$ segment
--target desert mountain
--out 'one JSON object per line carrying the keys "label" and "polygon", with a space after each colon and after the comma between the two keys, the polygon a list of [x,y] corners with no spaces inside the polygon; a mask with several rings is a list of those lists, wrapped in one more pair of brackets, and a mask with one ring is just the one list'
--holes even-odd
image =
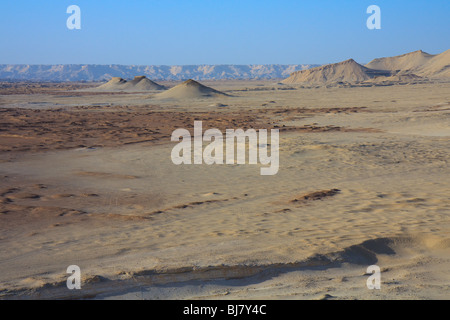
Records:
{"label": "desert mountain", "polygon": [[409,53],[397,56],[392,57],[378,58],[373,60],[364,66],[368,68],[381,70],[400,71],[404,73],[413,73],[420,67],[427,63],[434,56],[420,50]]}
{"label": "desert mountain", "polygon": [[424,65],[419,68],[416,73],[421,76],[425,76],[431,78],[450,78],[450,49],[442,53],[434,56]]}
{"label": "desert mountain", "polygon": [[226,94],[204,85],[194,80],[190,79],[164,92],[156,94],[153,98],[164,99],[192,99],[199,98],[212,97],[227,96]]}
{"label": "desert mountain", "polygon": [[145,76],[136,76],[133,80],[127,81],[119,77],[114,77],[108,82],[95,88],[102,91],[127,91],[136,92],[143,91],[162,90],[165,88],[149,79]]}
{"label": "desert mountain", "polygon": [[390,72],[376,70],[370,69],[359,64],[352,59],[350,59],[345,61],[337,63],[325,65],[323,66],[301,71],[294,72],[286,79],[282,81],[282,83],[289,84],[305,83],[309,84],[320,85],[328,83],[341,82],[350,82],[348,83],[362,82],[370,79],[376,76],[383,76],[390,75]]}
{"label": "desert mountain", "polygon": [[391,72],[402,74],[412,74],[428,78],[446,78],[450,77],[450,49],[440,54],[434,55],[429,54],[420,50],[398,56],[374,59],[364,66],[369,68],[393,71]]}

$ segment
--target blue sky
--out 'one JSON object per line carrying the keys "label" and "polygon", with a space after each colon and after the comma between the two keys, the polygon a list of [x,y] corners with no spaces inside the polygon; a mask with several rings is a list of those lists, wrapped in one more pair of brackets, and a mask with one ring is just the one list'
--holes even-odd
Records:
{"label": "blue sky", "polygon": [[[120,1],[90,0],[1,0],[0,5],[0,64],[121,64],[154,65],[225,64],[320,64],[336,62],[352,58],[361,63],[365,63],[377,57],[397,55],[421,49],[434,55],[450,48],[450,0],[444,0],[394,0],[385,1],[375,0],[312,0],[308,1],[296,0],[239,0],[138,0]],[[81,8],[81,30],[70,30],[66,28],[67,7],[74,4]],[[381,8],[381,30],[370,30],[366,28],[367,7],[374,4]]]}

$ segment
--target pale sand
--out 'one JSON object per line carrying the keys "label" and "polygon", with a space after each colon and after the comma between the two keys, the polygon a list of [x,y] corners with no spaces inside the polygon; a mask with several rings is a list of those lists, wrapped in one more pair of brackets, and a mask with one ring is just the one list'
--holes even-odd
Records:
{"label": "pale sand", "polygon": [[[99,113],[106,122],[113,106],[130,105],[156,111],[197,112],[198,119],[228,126],[227,117],[241,118],[259,126],[269,123],[285,129],[280,132],[280,170],[276,176],[260,176],[259,165],[200,165],[174,166],[169,158],[173,144],[163,133],[155,143],[134,135],[132,144],[111,144],[103,147],[56,150],[53,136],[41,131],[39,143],[51,146],[45,153],[36,149],[2,152],[0,166],[1,187],[0,234],[0,290],[3,298],[36,298],[211,299],[249,298],[266,299],[405,299],[450,298],[450,213],[449,126],[450,106],[449,83],[362,88],[329,88],[303,89],[267,82],[203,82],[231,96],[164,103],[142,94],[62,96],[46,94],[2,96],[2,106],[62,108],[85,107],[76,111]],[[82,291],[70,291],[65,287],[66,267],[79,264],[83,275]],[[365,269],[373,263],[381,267],[381,290],[367,290]],[[18,145],[26,146],[24,140],[34,138],[28,130],[25,136],[13,131]],[[184,123],[168,116],[174,130]],[[27,114],[2,121],[25,121]],[[228,107],[212,108],[211,103],[223,103]],[[259,121],[246,119],[257,114]],[[69,137],[83,138],[75,132]],[[94,143],[100,138],[92,134]],[[102,104],[113,105],[108,110]]]}

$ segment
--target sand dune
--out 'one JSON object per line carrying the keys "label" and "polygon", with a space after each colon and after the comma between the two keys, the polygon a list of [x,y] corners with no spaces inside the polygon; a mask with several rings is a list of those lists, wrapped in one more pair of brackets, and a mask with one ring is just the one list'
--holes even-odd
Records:
{"label": "sand dune", "polygon": [[96,88],[97,90],[106,91],[127,91],[138,92],[143,91],[162,90],[165,88],[149,79],[145,76],[136,76],[133,80],[127,81],[119,77],[114,77],[108,82]]}
{"label": "sand dune", "polygon": [[319,85],[337,82],[348,82],[353,83],[368,80],[376,76],[385,75],[389,75],[391,73],[370,69],[359,64],[352,59],[350,59],[345,61],[305,70],[292,73],[290,77],[282,81],[282,83],[289,84],[305,83]]}
{"label": "sand dune", "polygon": [[153,97],[161,99],[190,99],[210,97],[227,96],[227,94],[206,86],[194,80],[190,79],[164,92],[158,94]]}

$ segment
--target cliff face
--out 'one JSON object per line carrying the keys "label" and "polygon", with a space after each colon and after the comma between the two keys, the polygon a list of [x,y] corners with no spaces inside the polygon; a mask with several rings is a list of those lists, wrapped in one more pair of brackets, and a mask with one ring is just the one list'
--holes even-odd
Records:
{"label": "cliff face", "polygon": [[318,65],[206,65],[166,66],[100,65],[6,65],[4,64],[0,66],[0,79],[7,80],[61,81],[96,81],[109,80],[113,77],[120,77],[126,79],[133,79],[137,74],[146,76],[151,79],[160,80],[183,80],[187,79],[206,80],[235,79],[283,79],[293,72],[306,69],[317,66]]}

